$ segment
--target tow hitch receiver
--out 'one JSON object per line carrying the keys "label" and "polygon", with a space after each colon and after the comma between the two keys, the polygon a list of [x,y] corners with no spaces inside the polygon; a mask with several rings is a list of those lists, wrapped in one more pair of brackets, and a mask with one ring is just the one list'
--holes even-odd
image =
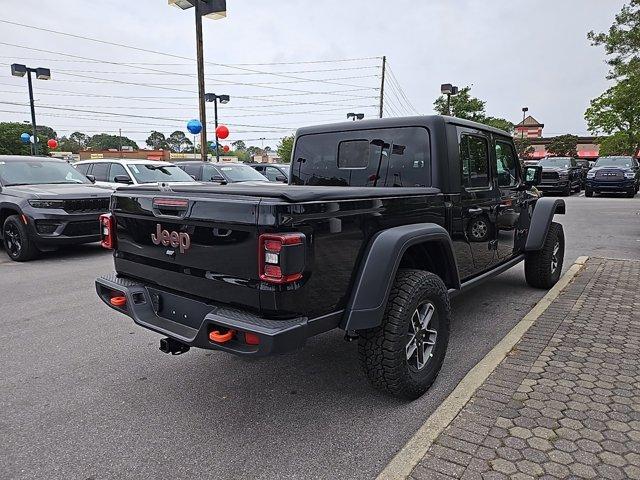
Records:
{"label": "tow hitch receiver", "polygon": [[159,349],[164,353],[175,355],[179,355],[188,352],[190,349],[190,347],[176,340],[169,338],[164,338],[160,340],[160,345]]}

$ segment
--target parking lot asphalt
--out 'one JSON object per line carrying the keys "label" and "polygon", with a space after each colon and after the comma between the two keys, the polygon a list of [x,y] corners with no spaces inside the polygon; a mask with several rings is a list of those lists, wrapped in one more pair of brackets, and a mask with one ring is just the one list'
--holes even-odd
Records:
{"label": "parking lot asphalt", "polygon": [[[215,352],[196,350],[175,358],[158,352],[159,336],[136,326],[127,318],[107,308],[95,297],[93,278],[111,271],[112,255],[93,245],[52,253],[26,264],[12,263],[0,251],[0,365],[0,478],[247,478],[371,478],[378,473],[470,369],[511,329],[545,293],[526,286],[522,264],[453,301],[454,315],[450,345],[443,370],[430,391],[418,400],[407,404],[371,389],[359,368],[355,343],[345,343],[337,330],[311,339],[302,351],[255,361]],[[565,269],[581,254],[627,259],[640,257],[640,195],[634,199],[567,197],[567,215],[561,218],[567,237]]]}

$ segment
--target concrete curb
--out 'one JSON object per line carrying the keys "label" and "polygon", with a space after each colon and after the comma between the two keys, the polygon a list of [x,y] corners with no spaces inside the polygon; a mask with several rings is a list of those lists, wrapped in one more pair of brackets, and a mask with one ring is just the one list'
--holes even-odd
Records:
{"label": "concrete curb", "polygon": [[499,343],[477,364],[470,370],[453,391],[441,404],[390,462],[378,476],[377,480],[394,480],[407,478],[426,453],[440,433],[450,424],[478,389],[535,322],[584,266],[589,257],[583,256],[577,258],[575,262],[549,291]]}

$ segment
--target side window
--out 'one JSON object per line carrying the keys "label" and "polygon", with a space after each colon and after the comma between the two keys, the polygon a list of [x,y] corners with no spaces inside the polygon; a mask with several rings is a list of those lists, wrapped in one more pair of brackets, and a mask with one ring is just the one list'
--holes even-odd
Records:
{"label": "side window", "polygon": [[509,142],[496,141],[495,147],[496,167],[498,185],[501,187],[513,187],[518,183],[516,166],[517,158],[512,146]]}
{"label": "side window", "polygon": [[203,165],[203,180],[208,181],[224,179],[224,177],[221,173],[215,166],[211,165]]}
{"label": "side window", "polygon": [[[203,179],[201,175],[201,166],[199,165],[184,165],[180,167],[195,180],[203,180]],[[205,180],[209,180],[208,178]]]}
{"label": "side window", "polygon": [[97,163],[93,165],[92,173],[95,177],[96,181],[108,182],[109,163]]}
{"label": "side window", "polygon": [[87,175],[89,170],[89,167],[92,165],[90,164],[84,164],[80,165],[77,165],[76,168],[78,171],[84,175]]}
{"label": "side window", "polygon": [[114,183],[116,182],[115,177],[118,176],[125,176],[129,178],[130,179],[129,175],[121,164],[116,163],[112,163],[111,166],[109,174],[109,180],[107,181]]}
{"label": "side window", "polygon": [[277,181],[277,177],[282,175],[282,174],[277,168],[273,167],[266,167],[264,171],[260,172],[267,177],[270,181]]}
{"label": "side window", "polygon": [[460,149],[461,173],[462,177],[461,182],[463,187],[470,188],[476,188],[489,187],[488,160],[488,142],[486,138],[474,135],[462,134],[460,138]]}

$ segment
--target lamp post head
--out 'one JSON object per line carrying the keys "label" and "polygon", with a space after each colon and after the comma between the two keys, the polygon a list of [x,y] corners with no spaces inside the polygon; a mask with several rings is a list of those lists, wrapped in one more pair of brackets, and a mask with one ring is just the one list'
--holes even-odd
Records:
{"label": "lamp post head", "polygon": [[195,6],[197,1],[199,4],[200,12],[202,16],[212,19],[220,19],[226,17],[226,0],[168,0],[169,5],[185,10],[189,9]]}
{"label": "lamp post head", "polygon": [[358,120],[362,120],[364,118],[364,114],[362,113],[358,113],[356,116],[356,117]]}
{"label": "lamp post head", "polygon": [[525,113],[529,110],[528,107],[523,107],[522,109],[523,113]]}
{"label": "lamp post head", "polygon": [[27,72],[27,68],[25,65],[21,64],[12,64],[11,67],[11,72],[13,76],[24,77]]}
{"label": "lamp post head", "polygon": [[347,117],[348,119],[351,118],[355,117],[356,115],[355,113],[349,112],[351,113],[347,113]]}
{"label": "lamp post head", "polygon": [[225,104],[229,102],[230,100],[230,96],[225,94],[223,95],[218,96],[218,100],[219,99],[221,104]]}
{"label": "lamp post head", "polygon": [[49,80],[51,77],[50,69],[46,68],[36,68],[36,78],[42,80]]}

